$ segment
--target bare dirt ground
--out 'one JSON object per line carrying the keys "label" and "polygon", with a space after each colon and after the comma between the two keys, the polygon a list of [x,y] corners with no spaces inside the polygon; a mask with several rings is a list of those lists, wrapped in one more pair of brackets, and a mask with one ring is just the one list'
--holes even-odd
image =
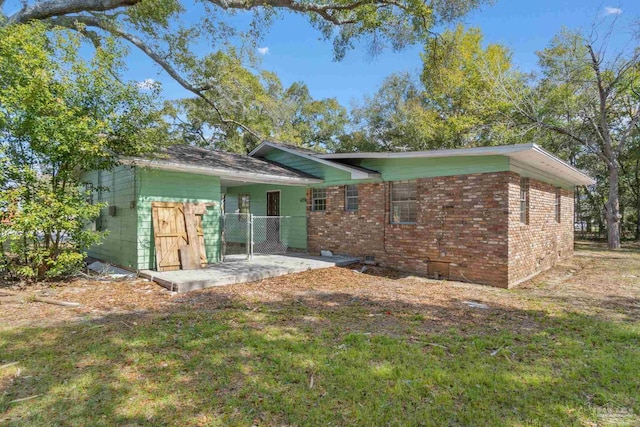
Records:
{"label": "bare dirt ground", "polygon": [[[505,322],[514,320],[507,313],[517,312],[526,317],[526,310],[573,311],[619,321],[637,321],[640,317],[640,245],[628,245],[620,251],[605,251],[603,244],[579,242],[576,246],[575,256],[514,289],[508,290],[457,282],[437,281],[405,275],[388,269],[370,267],[363,273],[356,271],[361,267],[322,269],[252,283],[233,285],[182,294],[174,294],[155,284],[144,280],[104,281],[82,279],[26,286],[4,285],[20,294],[14,297],[0,297],[0,327],[48,326],[69,322],[90,322],[116,315],[138,316],[189,309],[216,310],[240,304],[250,309],[266,304],[273,309],[294,303],[321,310],[327,310],[350,307],[366,310],[380,329],[386,329],[386,317],[419,315],[426,320],[425,327],[438,329],[482,321],[491,316],[494,323],[503,312]],[[78,303],[83,306],[75,308],[64,307],[33,301],[33,295]],[[526,318],[521,318],[517,327],[526,328],[529,323]],[[482,305],[499,310],[484,309]]]}

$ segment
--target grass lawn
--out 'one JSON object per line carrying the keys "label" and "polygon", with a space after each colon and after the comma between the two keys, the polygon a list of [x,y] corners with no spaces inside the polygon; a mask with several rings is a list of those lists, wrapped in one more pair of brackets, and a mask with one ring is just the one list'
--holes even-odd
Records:
{"label": "grass lawn", "polygon": [[0,424],[9,426],[266,425],[399,425],[640,425],[640,250],[633,247],[610,253],[597,245],[581,243],[574,258],[511,291],[461,283],[431,281],[372,268],[364,274],[341,268],[318,270],[259,282],[176,295],[143,281],[111,283],[78,281],[40,289],[58,299],[83,302],[83,308],[66,308],[33,302],[0,300],[0,364],[17,363],[0,369]]}

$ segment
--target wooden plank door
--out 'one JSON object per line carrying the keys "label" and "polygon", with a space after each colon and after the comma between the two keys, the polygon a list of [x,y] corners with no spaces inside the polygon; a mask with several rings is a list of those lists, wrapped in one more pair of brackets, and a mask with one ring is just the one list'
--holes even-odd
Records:
{"label": "wooden plank door", "polygon": [[189,244],[188,240],[184,216],[184,207],[182,203],[172,202],[152,202],[152,218],[154,230],[154,238],[156,253],[156,267],[158,271],[168,271],[179,270],[181,266],[180,259],[180,247]]}

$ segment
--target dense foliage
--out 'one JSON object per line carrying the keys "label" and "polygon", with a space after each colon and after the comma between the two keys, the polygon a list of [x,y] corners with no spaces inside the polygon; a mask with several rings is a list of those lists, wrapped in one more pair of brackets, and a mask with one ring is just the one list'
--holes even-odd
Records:
{"label": "dense foliage", "polygon": [[[326,134],[323,124],[313,117],[328,117],[334,121],[341,121],[341,110],[332,100],[310,101],[299,109],[286,105],[291,101],[305,97],[305,88],[300,85],[272,94],[278,104],[275,110],[269,109],[271,100],[265,100],[261,91],[273,89],[272,84],[279,85],[274,76],[262,75],[254,79],[241,70],[238,78],[242,84],[259,89],[254,98],[247,91],[229,84],[232,79],[228,74],[216,75],[211,70],[237,68],[235,53],[246,47],[243,57],[255,47],[275,19],[296,15],[304,18],[319,31],[323,38],[332,42],[335,60],[341,60],[350,49],[365,45],[372,56],[386,48],[399,50],[410,44],[421,43],[433,36],[433,26],[454,21],[489,0],[456,0],[438,1],[412,0],[324,0],[315,2],[304,0],[149,0],[25,0],[18,11],[10,11],[0,0],[0,27],[37,20],[52,26],[60,26],[77,32],[97,47],[106,38],[113,37],[126,43],[144,54],[180,85],[197,98],[186,107],[194,123],[194,133],[203,126],[215,125],[232,140],[228,143],[237,150],[243,151],[238,145],[250,146],[255,140],[286,136],[295,141]],[[299,122],[293,132],[286,128],[280,136],[280,126],[273,127],[272,122],[288,124],[292,117]],[[261,112],[272,116],[264,119],[253,117]],[[217,137],[205,131],[206,140]],[[228,52],[228,54],[207,54],[211,52]],[[208,50],[202,55],[203,45]],[[249,107],[246,102],[257,102]],[[252,111],[238,111],[246,108]]]}
{"label": "dense foliage", "polygon": [[136,85],[123,83],[116,77],[122,55],[116,44],[109,42],[99,49],[91,61],[81,59],[78,49],[80,41],[76,35],[64,30],[47,31],[44,25],[35,23],[0,29],[0,161],[0,242],[8,254],[4,259],[5,267],[13,276],[29,279],[41,279],[69,273],[81,264],[86,248],[100,240],[101,235],[88,226],[104,206],[91,203],[91,191],[86,191],[79,177],[83,170],[108,169],[113,165],[118,154],[138,154],[154,147],[166,132],[152,94],[142,94]]}
{"label": "dense foliage", "polygon": [[173,103],[172,119],[176,122],[180,137],[192,144],[241,153],[248,153],[264,139],[279,141],[325,150],[334,148],[340,136],[344,134],[348,119],[347,110],[334,98],[316,100],[312,98],[306,85],[299,81],[285,88],[276,74],[263,70],[253,71],[242,63],[241,56],[232,49],[229,53],[218,52],[204,58],[208,65],[202,78],[212,82],[211,94],[218,100],[217,106],[225,112],[226,121],[202,98],[189,98]]}

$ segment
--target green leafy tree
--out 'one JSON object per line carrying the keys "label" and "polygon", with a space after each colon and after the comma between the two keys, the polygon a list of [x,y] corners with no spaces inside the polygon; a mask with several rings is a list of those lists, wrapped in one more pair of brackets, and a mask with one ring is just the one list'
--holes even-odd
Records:
{"label": "green leafy tree", "polygon": [[[574,31],[564,30],[539,55],[541,75],[526,91],[504,84],[502,95],[511,100],[516,107],[514,117],[515,125],[534,127],[540,134],[539,139],[562,145],[557,147],[584,164],[593,163],[592,156],[597,159],[598,167],[593,166],[588,170],[598,171],[601,164],[607,172],[599,184],[606,189],[605,214],[609,248],[615,249],[620,247],[621,228],[620,195],[620,160],[628,155],[631,142],[638,134],[640,119],[640,50],[635,42],[632,49],[611,54],[606,52],[608,36],[597,41],[597,36],[590,37]],[[607,34],[612,34],[613,26]]]}
{"label": "green leafy tree", "polygon": [[342,139],[341,150],[370,149],[389,151],[406,150],[419,150],[502,144],[522,139],[508,125],[511,112],[511,103],[497,95],[496,85],[507,79],[513,84],[524,85],[524,77],[512,70],[510,53],[501,45],[493,44],[483,47],[481,33],[476,29],[465,30],[461,25],[427,42],[423,56],[423,69],[419,80],[409,74],[393,75],[387,78],[373,96],[367,97],[352,111],[356,129],[354,135]]}
{"label": "green leafy tree", "polygon": [[484,47],[482,34],[478,28],[465,29],[461,24],[454,29],[444,32],[442,36],[428,41],[422,54],[423,66],[421,77],[426,107],[437,118],[434,124],[436,144],[441,147],[459,147],[485,145],[507,144],[520,139],[520,135],[514,135],[508,124],[513,105],[498,93],[497,86],[507,80],[510,85],[523,86],[526,78],[512,68],[511,53],[505,46],[493,43]]}
{"label": "green leafy tree", "polygon": [[241,57],[232,50],[225,53],[221,52],[208,56],[205,77],[216,80],[214,97],[218,100],[218,107],[225,111],[225,121],[202,98],[188,98],[174,103],[172,114],[183,139],[190,143],[240,153],[248,153],[265,138],[322,150],[333,148],[344,131],[348,118],[346,110],[334,99],[313,100],[305,84],[297,82],[285,89],[276,74],[266,71],[253,71],[242,63]]}
{"label": "green leafy tree", "polygon": [[[203,44],[215,51],[226,51],[231,46],[254,46],[275,19],[288,15],[305,16],[312,26],[318,29],[323,37],[333,43],[335,59],[341,60],[348,50],[365,43],[373,55],[385,48],[399,50],[410,44],[422,42],[431,36],[434,26],[456,20],[487,0],[459,0],[437,1],[415,0],[322,0],[318,1],[298,0],[195,0],[191,2],[175,0],[25,0],[21,9],[11,14],[4,12],[4,2],[0,0],[0,26],[8,26],[37,20],[52,26],[60,26],[76,31],[98,47],[106,36],[123,40],[146,55],[172,78],[216,113],[220,122],[232,126],[245,126],[244,133],[254,133],[257,138],[261,137],[260,129],[254,130],[236,120],[234,114],[228,115],[223,105],[234,94],[226,91],[227,85],[208,73],[209,58],[202,58],[200,54]],[[252,17],[247,26],[238,25],[237,15],[243,13]],[[193,16],[201,18],[193,23]],[[190,19],[183,19],[188,12]]]}
{"label": "green leafy tree", "polygon": [[92,205],[79,176],[83,170],[106,169],[112,167],[120,154],[137,154],[156,147],[167,131],[160,120],[161,112],[155,107],[153,94],[143,94],[135,84],[125,84],[115,77],[123,53],[108,39],[89,62],[84,60],[78,54],[80,42],[78,37],[64,30],[49,31],[43,24],[33,23],[0,28],[0,165],[0,238],[3,247],[11,252],[9,269],[16,276],[31,279],[40,279],[68,273],[81,265],[86,247],[99,241],[101,234],[90,230],[86,225],[98,215],[101,205]]}

